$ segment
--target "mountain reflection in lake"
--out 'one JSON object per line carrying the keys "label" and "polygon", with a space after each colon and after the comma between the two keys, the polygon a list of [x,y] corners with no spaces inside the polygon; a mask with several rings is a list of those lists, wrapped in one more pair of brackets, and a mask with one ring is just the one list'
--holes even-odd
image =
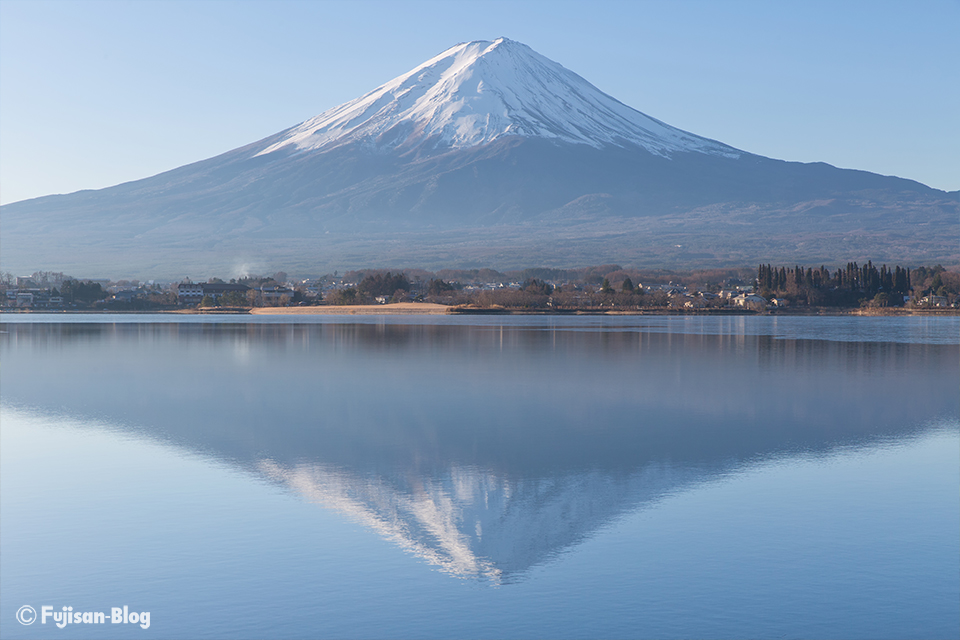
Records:
{"label": "mountain reflection in lake", "polygon": [[641,323],[618,320],[605,327],[572,319],[555,325],[506,320],[501,324],[380,322],[299,324],[239,323],[6,324],[0,339],[3,356],[2,403],[12,410],[95,420],[121,432],[208,456],[353,519],[447,574],[502,585],[524,582],[535,567],[549,563],[617,521],[678,494],[779,459],[805,459],[919,437],[932,425],[957,422],[958,348],[956,344],[797,339],[724,331],[647,331]]}

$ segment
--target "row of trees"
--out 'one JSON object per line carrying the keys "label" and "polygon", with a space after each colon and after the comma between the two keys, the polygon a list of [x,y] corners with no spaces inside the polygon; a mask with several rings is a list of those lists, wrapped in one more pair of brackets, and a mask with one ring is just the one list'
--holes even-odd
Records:
{"label": "row of trees", "polygon": [[760,289],[771,292],[796,292],[802,289],[839,290],[858,292],[871,297],[881,291],[906,295],[911,289],[909,270],[896,266],[892,271],[884,264],[879,270],[869,261],[861,266],[854,262],[848,263],[845,268],[836,270],[833,274],[826,267],[812,268],[805,268],[799,266],[775,268],[768,264],[759,266],[757,280]]}
{"label": "row of trees", "polygon": [[782,297],[797,303],[824,306],[855,306],[870,301],[882,306],[900,306],[904,304],[904,296],[933,294],[944,296],[960,292],[951,290],[944,278],[949,275],[941,265],[931,268],[921,267],[912,271],[898,265],[891,269],[883,264],[879,269],[869,260],[864,266],[853,261],[832,273],[827,267],[812,268],[759,265],[757,273],[757,283],[760,295],[767,298]]}
{"label": "row of trees", "polygon": [[401,290],[408,293],[411,291],[411,283],[403,273],[392,274],[390,271],[385,274],[366,275],[359,284],[357,288],[360,295],[366,297],[376,297],[380,296],[389,297],[393,297],[397,291]]}
{"label": "row of trees", "polygon": [[283,295],[278,298],[271,298],[265,299],[263,294],[258,289],[249,289],[245,291],[229,291],[217,296],[205,295],[199,303],[199,307],[243,307],[284,306],[293,303],[299,303],[304,299],[301,291],[295,289],[291,295]]}
{"label": "row of trees", "polygon": [[409,301],[413,287],[408,278],[402,273],[385,272],[365,275],[356,288],[352,287],[331,291],[326,294],[325,300],[328,304],[339,305],[345,305],[371,303],[378,297],[384,297],[393,302]]}
{"label": "row of trees", "polygon": [[51,292],[52,295],[61,295],[66,303],[76,303],[89,304],[106,298],[108,294],[102,287],[100,283],[87,281],[86,282],[72,279],[62,281],[60,290],[54,289]]}

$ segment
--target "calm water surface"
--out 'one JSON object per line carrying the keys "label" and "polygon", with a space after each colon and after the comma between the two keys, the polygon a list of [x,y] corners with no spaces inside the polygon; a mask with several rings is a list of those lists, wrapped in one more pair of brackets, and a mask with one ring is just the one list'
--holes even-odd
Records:
{"label": "calm water surface", "polygon": [[[960,634],[960,328],[957,318],[786,318],[312,317],[2,316],[0,347],[0,636],[134,638],[655,637],[957,638]],[[19,624],[16,611],[24,605],[107,612],[107,624]],[[109,623],[110,608],[150,612],[150,627]]]}

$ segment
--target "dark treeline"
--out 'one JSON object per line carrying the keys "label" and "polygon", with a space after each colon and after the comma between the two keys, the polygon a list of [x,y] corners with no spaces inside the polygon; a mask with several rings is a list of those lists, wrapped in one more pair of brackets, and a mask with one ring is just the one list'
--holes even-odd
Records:
{"label": "dark treeline", "polygon": [[[401,272],[394,273],[387,271],[386,273],[376,272],[365,274],[356,287],[349,287],[328,293],[326,301],[332,304],[348,304],[369,303],[378,298],[385,298],[391,302],[405,302],[411,300],[411,292],[414,288],[407,276]],[[356,272],[348,272],[347,276],[355,277],[360,274]]]}
{"label": "dark treeline", "polygon": [[879,269],[869,260],[864,266],[853,262],[832,272],[827,267],[775,267],[769,264],[758,266],[757,285],[760,295],[766,298],[782,297],[792,302],[814,306],[857,306],[866,303],[873,303],[879,306],[902,306],[906,295],[946,295],[958,292],[949,284],[954,280],[942,266],[918,268],[912,271],[898,265],[892,268],[882,265]]}
{"label": "dark treeline", "polygon": [[411,283],[403,273],[392,274],[390,271],[385,274],[377,274],[365,276],[358,286],[358,290],[361,295],[377,297],[377,296],[392,297],[396,292],[401,290],[407,292],[411,291]]}
{"label": "dark treeline", "polygon": [[[88,281],[81,281],[73,279],[63,280],[59,293],[67,303],[90,303],[105,299],[108,294],[103,289],[100,283]],[[54,289],[54,296],[58,292]]]}
{"label": "dark treeline", "polygon": [[463,288],[460,285],[444,281],[443,279],[438,278],[436,279],[431,279],[429,282],[426,293],[430,296],[439,296],[451,293]]}

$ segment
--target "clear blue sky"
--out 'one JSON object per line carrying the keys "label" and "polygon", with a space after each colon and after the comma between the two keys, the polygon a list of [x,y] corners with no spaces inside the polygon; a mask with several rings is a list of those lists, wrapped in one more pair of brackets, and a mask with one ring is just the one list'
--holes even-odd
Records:
{"label": "clear blue sky", "polygon": [[412,2],[238,2],[223,0],[208,2],[57,2],[0,0],[0,201],[5,203],[42,195],[109,186],[210,157],[270,135],[353,98],[406,71],[457,42],[505,36],[526,43],[627,104],[678,127],[762,155],[789,160],[817,161],[915,179],[941,189],[960,190],[960,4],[957,0],[886,2],[751,1],[507,2],[484,1]]}

